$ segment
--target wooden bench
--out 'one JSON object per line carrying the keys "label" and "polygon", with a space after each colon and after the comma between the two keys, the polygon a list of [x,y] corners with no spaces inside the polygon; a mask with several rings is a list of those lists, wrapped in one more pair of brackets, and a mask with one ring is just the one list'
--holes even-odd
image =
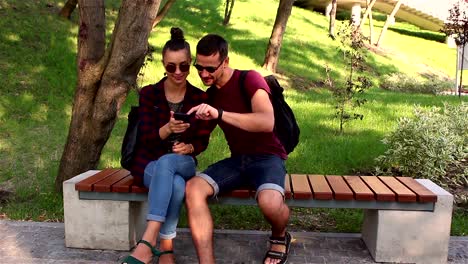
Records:
{"label": "wooden bench", "polygon": [[[362,229],[362,237],[374,259],[379,262],[444,263],[447,259],[453,199],[452,195],[430,181],[405,177],[350,176],[287,174],[285,178],[285,202],[291,207],[326,208],[354,208],[365,209],[365,216]],[[70,247],[104,249],[129,250],[141,235],[146,225],[147,199],[148,189],[133,185],[133,178],[126,169],[106,169],[101,171],[89,171],[64,182],[64,200],[66,245]],[[215,203],[239,205],[256,205],[255,192],[250,190],[236,190],[228,194],[219,196]]]}

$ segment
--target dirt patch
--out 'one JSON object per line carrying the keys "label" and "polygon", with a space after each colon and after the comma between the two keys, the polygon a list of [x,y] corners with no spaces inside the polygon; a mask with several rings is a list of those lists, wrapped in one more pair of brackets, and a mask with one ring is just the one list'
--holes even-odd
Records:
{"label": "dirt patch", "polygon": [[0,205],[5,204],[13,196],[14,192],[14,186],[11,180],[7,181],[6,181],[0,184]]}
{"label": "dirt patch", "polygon": [[9,199],[12,195],[13,193],[9,191],[1,190],[0,191],[0,205],[3,204],[5,204]]}

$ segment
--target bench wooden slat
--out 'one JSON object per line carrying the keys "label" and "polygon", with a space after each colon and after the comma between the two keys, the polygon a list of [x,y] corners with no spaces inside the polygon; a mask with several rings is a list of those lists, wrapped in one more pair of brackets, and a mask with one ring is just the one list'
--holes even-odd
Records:
{"label": "bench wooden slat", "polygon": [[146,187],[142,187],[134,185],[132,185],[131,190],[132,193],[148,193],[148,189]]}
{"label": "bench wooden slat", "polygon": [[376,200],[381,201],[395,201],[395,194],[382,182],[376,177],[374,176],[360,176],[361,178],[369,187],[375,194],[376,196]]}
{"label": "bench wooden slat", "polygon": [[307,177],[307,175],[299,174],[291,174],[291,179],[293,194],[294,199],[308,199],[312,198],[312,191],[311,191]]}
{"label": "bench wooden slat", "polygon": [[100,181],[110,176],[120,170],[116,169],[105,169],[75,184],[75,190],[80,191],[93,191],[93,186],[95,183]]}
{"label": "bench wooden slat", "polygon": [[312,188],[313,194],[314,199],[321,200],[330,200],[333,198],[333,194],[331,189],[323,175],[308,175],[308,178],[310,182]]}
{"label": "bench wooden slat", "polygon": [[133,183],[134,180],[132,175],[128,175],[128,176],[124,178],[115,184],[111,186],[112,192],[126,193],[128,193],[131,191],[131,187]]}
{"label": "bench wooden slat", "polygon": [[393,177],[389,176],[379,176],[379,179],[387,185],[396,195],[396,200],[400,202],[415,202],[417,197],[416,198],[416,194],[409,189],[399,181]]}
{"label": "bench wooden slat", "polygon": [[111,192],[111,186],[131,174],[130,173],[129,171],[124,169],[122,169],[98,182],[94,183],[93,188],[94,191],[99,192]]}
{"label": "bench wooden slat", "polygon": [[343,177],[350,187],[354,193],[354,196],[356,200],[365,201],[370,201],[375,200],[375,195],[361,179],[359,176],[343,176]]}
{"label": "bench wooden slat", "polygon": [[326,178],[330,186],[333,191],[335,199],[338,200],[352,200],[353,198],[353,193],[352,191],[344,180],[342,176],[328,175]]}
{"label": "bench wooden slat", "polygon": [[397,179],[414,192],[416,193],[419,202],[436,202],[437,200],[437,195],[435,194],[424,186],[414,179],[410,177],[396,177]]}
{"label": "bench wooden slat", "polygon": [[291,175],[287,174],[285,176],[285,198],[287,199],[291,199],[292,195],[291,186],[290,176]]}
{"label": "bench wooden slat", "polygon": [[237,189],[239,190],[234,190],[228,193],[225,193],[219,196],[233,197],[236,198],[248,198],[254,195],[251,190],[245,189]]}

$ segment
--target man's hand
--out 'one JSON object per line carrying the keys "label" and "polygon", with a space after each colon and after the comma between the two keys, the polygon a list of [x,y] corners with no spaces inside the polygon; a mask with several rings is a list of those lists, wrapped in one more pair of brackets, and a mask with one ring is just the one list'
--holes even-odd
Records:
{"label": "man's hand", "polygon": [[192,145],[190,144],[186,144],[182,142],[175,142],[172,148],[172,152],[177,154],[181,154],[183,155],[192,153],[193,151],[194,150]]}
{"label": "man's hand", "polygon": [[218,110],[215,108],[207,104],[200,104],[200,105],[193,107],[186,113],[189,114],[196,112],[195,113],[196,118],[204,120],[210,120],[217,119],[218,117]]}

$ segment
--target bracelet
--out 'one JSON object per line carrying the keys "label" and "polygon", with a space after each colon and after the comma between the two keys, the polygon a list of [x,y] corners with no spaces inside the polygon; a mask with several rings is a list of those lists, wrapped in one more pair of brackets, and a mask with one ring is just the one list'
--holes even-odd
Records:
{"label": "bracelet", "polygon": [[190,153],[193,153],[194,152],[194,148],[193,144],[190,144]]}
{"label": "bracelet", "polygon": [[219,108],[217,109],[218,113],[218,118],[217,119],[218,121],[222,121],[223,109]]}

